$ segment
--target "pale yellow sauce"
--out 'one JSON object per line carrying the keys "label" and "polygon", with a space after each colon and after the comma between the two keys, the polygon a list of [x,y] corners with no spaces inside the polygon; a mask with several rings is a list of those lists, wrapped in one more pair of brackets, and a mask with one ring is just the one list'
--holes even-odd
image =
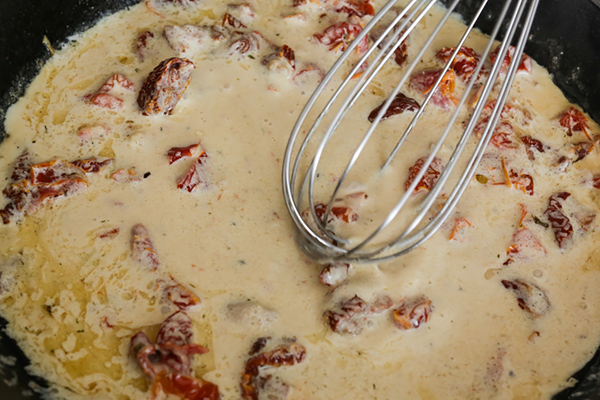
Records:
{"label": "pale yellow sauce", "polygon": [[[450,242],[451,223],[418,249],[401,258],[381,264],[353,265],[348,281],[334,291],[318,282],[322,267],[305,256],[297,246],[294,229],[282,199],[280,180],[281,161],[290,130],[317,82],[298,85],[282,71],[271,71],[259,61],[273,50],[264,47],[252,57],[228,56],[226,48],[193,49],[179,55],[162,36],[164,25],[215,25],[228,9],[224,2],[204,1],[193,7],[166,7],[158,9],[162,17],[140,5],[108,17],[53,56],[19,102],[11,108],[6,123],[7,138],[2,145],[0,178],[8,179],[14,161],[26,147],[36,162],[96,157],[115,158],[109,169],[91,178],[85,192],[50,202],[18,223],[0,226],[0,310],[10,324],[8,330],[32,361],[32,371],[50,380],[56,398],[133,399],[151,397],[143,371],[127,351],[131,336],[142,329],[152,338],[161,323],[175,310],[158,306],[151,289],[156,278],[131,260],[130,228],[140,222],[148,228],[162,264],[158,276],[171,276],[192,290],[203,302],[188,313],[194,320],[197,342],[210,348],[210,354],[195,357],[196,374],[218,385],[223,399],[238,399],[240,378],[251,345],[258,337],[295,337],[307,350],[303,363],[270,371],[291,385],[290,399],[545,399],[570,384],[569,379],[592,356],[600,341],[600,263],[597,252],[597,221],[584,234],[578,231],[568,249],[560,251],[550,230],[528,222],[548,254],[503,266],[524,203],[532,215],[541,216],[551,194],[566,189],[584,207],[598,211],[598,191],[585,182],[600,165],[596,151],[561,175],[552,172],[553,156],[540,155],[532,165],[522,149],[505,157],[536,177],[535,197],[503,186],[473,184],[456,208],[472,225]],[[311,37],[327,27],[316,4],[301,7],[306,19],[281,17],[299,12],[285,1],[251,2],[256,18],[243,21],[277,45],[287,44],[296,51],[297,69],[314,63],[325,71],[337,56]],[[357,336],[335,334],[324,321],[322,312],[355,293],[370,302],[375,295],[386,294],[396,301],[425,295],[433,302],[432,316],[422,327],[404,332],[395,327],[390,311],[371,318],[374,323]],[[569,105],[543,69],[535,64],[533,74],[518,74],[510,100],[533,113],[528,127],[515,127],[519,134],[528,134],[557,149],[569,141],[556,119]],[[135,101],[143,80],[160,61],[177,55],[191,59],[196,65],[189,88],[171,116],[142,116]],[[171,148],[199,142],[208,155],[209,187],[190,193],[177,189],[175,183],[189,168],[191,158],[169,165],[165,153]],[[426,156],[430,140],[425,129],[411,141],[412,156],[397,159],[393,167],[398,174],[385,196],[370,196],[371,207],[385,209],[402,194],[408,169],[418,157]],[[550,312],[535,318],[519,308],[515,297],[499,281],[521,277],[544,289],[551,303]],[[117,71],[132,80],[137,91],[119,93],[125,108],[112,112],[81,100]],[[398,70],[390,67],[367,103],[350,117],[348,135],[360,135],[369,127],[366,116],[390,91],[395,79],[385,80]],[[135,39],[146,29],[155,32],[152,51],[141,63],[135,53]],[[461,24],[456,19],[428,54],[431,67],[436,49],[454,45]],[[133,166],[141,174],[152,173],[140,182],[120,183],[110,179],[111,172]],[[98,140],[83,142],[76,136],[81,127],[103,125],[108,131]],[[408,114],[382,122],[384,149],[393,141],[394,121],[408,121]],[[98,232],[120,227],[115,239],[98,239]],[[367,163],[379,164],[386,154],[374,148]],[[408,53],[413,55],[425,33],[415,33]],[[230,305],[241,302],[255,306],[249,314]],[[486,40],[479,36],[467,44],[479,51]],[[439,10],[433,10],[422,26],[430,28]],[[332,159],[332,171],[344,164]],[[102,323],[107,316],[112,328]]]}

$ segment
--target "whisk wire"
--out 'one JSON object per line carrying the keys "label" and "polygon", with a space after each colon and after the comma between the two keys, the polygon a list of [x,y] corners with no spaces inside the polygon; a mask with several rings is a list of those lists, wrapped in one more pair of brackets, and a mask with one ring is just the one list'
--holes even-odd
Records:
{"label": "whisk wire", "polygon": [[[323,218],[317,218],[314,207],[314,182],[318,165],[324,149],[337,129],[341,121],[352,107],[360,95],[367,87],[378,72],[391,56],[397,47],[402,43],[431,7],[435,4],[435,0],[429,0],[429,4],[424,8],[414,22],[407,28],[406,24],[413,19],[419,9],[419,5],[412,11],[406,20],[387,42],[360,78],[330,123],[316,152],[308,171],[309,182],[308,184],[310,207],[313,219],[326,236],[333,240],[344,243],[344,239],[337,237],[326,228],[329,215],[335,198],[348,173],[356,161],[373,132],[371,128],[367,133],[352,156],[345,170],[342,174],[327,206]],[[377,47],[385,37],[406,14],[400,13],[370,49],[359,60],[329,100],[332,105],[358,70],[368,59],[370,55]],[[330,108],[326,107],[323,115],[327,114]],[[320,119],[314,125],[315,130],[320,123]],[[422,0],[421,5],[427,2]],[[401,38],[397,36],[402,33]]]}
{"label": "whisk wire", "polygon": [[[293,149],[302,126],[324,88],[338,71],[351,52],[392,7],[397,1],[390,1],[382,9],[366,26],[331,69],[311,97],[292,131],[284,157],[283,178],[284,197],[291,216],[304,239],[305,250],[313,256],[356,262],[384,261],[406,253],[420,245],[437,231],[453,210],[472,178],[490,140],[501,115],[511,86],[518,69],[525,44],[539,0],[532,0],[510,63],[484,131],[456,184],[439,209],[421,229],[415,231],[435,203],[467,145],[499,76],[506,55],[517,29],[528,0],[518,0],[502,42],[497,48],[498,55],[482,87],[470,118],[446,165],[435,183],[418,207],[418,214],[396,238],[374,250],[364,250],[368,245],[395,220],[441,149],[457,119],[461,108],[466,102],[484,66],[485,61],[511,5],[511,0],[507,0],[493,29],[491,37],[468,82],[465,90],[442,134],[401,198],[379,226],[357,244],[350,248],[346,247],[350,242],[327,229],[329,216],[343,184],[392,102],[448,19],[460,0],[454,0],[412,62],[404,68],[403,76],[377,114],[367,132],[354,152],[337,182],[323,214],[317,215],[314,197],[314,186],[319,164],[325,148],[346,115],[380,70],[434,4],[436,0],[412,0],[385,29],[372,46],[353,67],[316,119],[300,146],[291,173],[289,168]],[[380,171],[389,166],[441,84],[447,71],[451,68],[463,45],[488,2],[483,0],[474,17],[448,59],[425,99],[383,164]],[[304,176],[299,186],[296,181],[300,166],[310,140],[338,97],[350,81],[379,46],[381,50],[372,58],[372,62],[363,72],[327,127]],[[306,189],[308,189],[308,207],[317,231],[313,230],[303,218],[300,210]]]}
{"label": "whisk wire", "polygon": [[[412,237],[410,241],[403,243],[402,250],[396,253],[377,259],[377,261],[382,261],[396,257],[410,251],[421,244],[434,234],[454,208],[475,172],[476,168],[484,153],[500,116],[507,96],[518,67],[520,60],[520,55],[514,57],[510,70],[503,83],[501,91],[504,95],[498,97],[492,115],[472,156],[463,174],[440,210],[425,227]],[[389,246],[368,254],[361,255],[361,257],[373,257],[389,248],[397,246],[399,241],[407,236],[420,222],[429,208],[434,202],[467,142],[484,106],[484,101],[479,101],[453,155],[434,186],[424,201],[427,204],[407,229],[396,241],[392,241]],[[489,94],[500,70],[501,62],[496,62],[486,82],[481,99],[486,99]],[[514,30],[512,30],[499,47],[501,55],[506,49],[514,36]],[[515,29],[525,6],[525,2],[521,2],[515,12],[517,17],[513,19]],[[517,45],[521,47],[521,53],[524,46],[528,32],[524,32]],[[529,12],[527,23],[531,24],[534,12]],[[490,50],[492,42],[490,42],[483,56]],[[508,0],[502,14],[508,10]],[[494,30],[492,37],[497,33],[498,23]],[[532,4],[534,11],[537,4]]]}

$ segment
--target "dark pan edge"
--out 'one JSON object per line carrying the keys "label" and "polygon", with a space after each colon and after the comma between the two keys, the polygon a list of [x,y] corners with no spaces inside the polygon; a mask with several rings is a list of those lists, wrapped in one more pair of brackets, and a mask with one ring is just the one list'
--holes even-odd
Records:
{"label": "dark pan edge", "polygon": [[[0,49],[10,49],[8,55],[0,59],[0,143],[4,137],[4,122],[7,109],[18,99],[49,58],[49,51],[41,44],[44,34],[58,48],[67,43],[67,37],[90,27],[104,16],[138,3],[138,0],[81,0],[65,8],[65,2],[13,2],[3,5],[3,11],[0,15]],[[554,82],[563,92],[569,101],[579,104],[595,121],[600,121],[600,75],[597,71],[600,59],[600,0],[541,0],[529,43],[525,51],[552,73]],[[14,381],[32,383],[43,390],[48,385],[44,380],[26,372],[29,361],[14,341],[5,333],[6,321],[0,317],[0,354],[14,357],[14,366],[0,368],[0,392],[4,398],[19,399],[41,398],[41,394],[35,394],[28,385],[14,386]],[[578,381],[575,385],[555,395],[552,400],[600,400],[600,349],[587,364],[573,376]],[[461,14],[469,16],[478,4],[479,0],[463,0],[458,10]],[[488,31],[492,20],[489,16],[479,27],[484,31]],[[574,37],[586,37],[584,41],[577,42],[576,46],[567,45]],[[15,47],[13,43],[21,41],[31,45]],[[23,37],[14,39],[17,28]],[[45,25],[39,25],[36,21],[45,21]],[[5,384],[10,381],[10,388]]]}

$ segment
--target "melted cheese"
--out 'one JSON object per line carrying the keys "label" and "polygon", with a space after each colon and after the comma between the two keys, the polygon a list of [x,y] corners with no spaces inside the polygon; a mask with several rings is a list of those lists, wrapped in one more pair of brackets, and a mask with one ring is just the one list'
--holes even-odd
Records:
{"label": "melted cheese", "polygon": [[[307,358],[301,364],[272,371],[292,388],[289,399],[448,399],[452,398],[545,399],[571,383],[568,378],[590,358],[600,343],[600,264],[595,246],[598,240],[597,223],[577,232],[567,250],[559,250],[551,231],[531,222],[531,216],[542,216],[549,196],[560,190],[570,191],[578,203],[571,216],[585,208],[597,212],[600,198],[588,182],[600,162],[595,152],[560,175],[552,169],[557,152],[539,154],[533,164],[522,149],[504,154],[516,170],[526,170],[535,177],[535,197],[503,185],[473,183],[456,209],[472,225],[461,230],[459,240],[449,240],[452,220],[424,245],[403,257],[384,263],[351,266],[348,280],[334,290],[318,282],[322,267],[300,252],[282,197],[280,183],[281,160],[290,130],[316,84],[314,77],[295,82],[288,70],[264,67],[260,60],[270,52],[267,45],[251,57],[230,54],[221,43],[172,49],[162,35],[165,25],[218,25],[228,5],[208,0],[191,7],[166,6],[153,11],[142,4],[103,19],[98,25],[77,36],[48,62],[22,99],[9,110],[0,157],[0,177],[8,182],[13,162],[26,147],[36,162],[96,157],[115,158],[109,169],[88,178],[89,187],[81,193],[52,201],[19,222],[0,227],[0,310],[10,324],[8,330],[32,361],[32,371],[51,381],[50,395],[60,398],[150,398],[147,380],[128,349],[131,336],[143,329],[151,338],[173,310],[157,301],[156,281],[169,275],[193,291],[203,302],[188,313],[194,319],[195,341],[210,348],[209,354],[194,357],[195,374],[218,384],[223,399],[238,399],[240,379],[252,343],[259,337],[294,337],[306,348]],[[274,44],[294,48],[298,65],[328,69],[337,55],[311,37],[325,29],[336,13],[323,19],[318,5],[309,3],[298,9],[281,2],[251,2],[254,18],[246,12],[238,17]],[[355,185],[371,192],[365,209],[382,213],[402,195],[409,166],[427,153],[445,113],[433,108],[421,130],[410,140],[408,156],[399,157],[380,183],[371,185],[369,166],[379,165],[399,126],[411,115],[394,116],[381,124],[382,140],[368,150],[364,168],[350,178]],[[387,294],[394,302],[426,295],[434,306],[429,321],[412,331],[396,329],[390,311],[374,316],[359,336],[333,333],[322,317],[325,311],[355,294],[367,301]],[[519,135],[530,135],[559,150],[571,141],[556,119],[569,105],[544,69],[534,64],[533,74],[519,74],[509,100],[532,113],[530,125],[516,126]],[[135,101],[143,80],[161,60],[176,56],[187,57],[197,65],[190,85],[171,116],[142,116]],[[369,126],[365,116],[390,93],[398,68],[389,67],[347,121],[346,137],[334,139],[335,155],[327,158],[318,194],[330,188],[346,159],[335,154],[346,154]],[[176,188],[176,181],[189,170],[191,158],[168,165],[167,150],[199,142],[208,155],[208,186],[190,193]],[[525,204],[530,214],[528,225],[548,253],[502,266],[521,214],[520,202]],[[551,305],[548,312],[535,318],[520,308],[515,297],[500,281],[521,278],[544,289]],[[116,91],[125,107],[115,111],[94,106],[83,100],[114,73],[122,73],[134,83],[136,91]],[[147,226],[162,265],[152,273],[131,261],[130,228],[139,222]],[[454,45],[463,25],[454,18],[426,56],[425,66],[434,67],[437,48]],[[434,9],[412,36],[409,55],[413,56],[441,11]],[[155,33],[142,62],[135,52],[135,40],[144,30]],[[114,182],[110,173],[132,167],[145,178],[137,182]],[[487,40],[479,33],[467,43],[479,52]],[[92,128],[95,139],[82,140],[77,135],[82,128]],[[98,236],[117,227],[120,233],[104,239]],[[447,159],[451,148],[445,147],[440,154]],[[300,12],[304,17],[282,18]],[[408,94],[422,100],[414,90]]]}

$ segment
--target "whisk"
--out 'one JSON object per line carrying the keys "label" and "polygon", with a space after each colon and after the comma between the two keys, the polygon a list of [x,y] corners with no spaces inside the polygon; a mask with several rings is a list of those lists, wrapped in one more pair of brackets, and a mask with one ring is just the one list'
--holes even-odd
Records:
{"label": "whisk", "polygon": [[[307,102],[294,127],[287,146],[283,163],[283,189],[285,201],[290,214],[300,233],[300,243],[305,252],[317,259],[352,262],[378,262],[388,260],[413,250],[432,236],[448,218],[471,180],[498,123],[511,86],[519,66],[539,0],[506,0],[501,9],[487,44],[455,109],[429,155],[405,192],[379,225],[368,231],[358,240],[349,241],[330,230],[330,214],[347,178],[384,115],[461,0],[451,0],[445,13],[412,61],[404,66],[400,80],[381,108],[347,163],[327,201],[318,203],[315,197],[315,182],[325,148],[349,111],[383,67],[435,4],[436,0],[411,0],[402,10],[395,10],[396,0],[389,2],[374,16],[331,68]],[[493,44],[503,26],[505,30],[496,58],[485,80],[478,89],[479,97],[446,165],[431,189],[420,201],[408,223],[389,240],[378,243],[383,233],[406,207],[413,192],[433,162],[459,116],[460,111],[471,96]],[[425,99],[379,170],[384,171],[397,156],[406,140],[427,108],[477,21],[484,13],[488,0],[483,0]],[[393,15],[393,20],[349,72],[320,112],[315,105],[336,73],[340,72],[359,44],[386,15]],[[483,109],[493,91],[498,92],[495,104],[482,134],[453,187],[441,196],[444,186],[466,147],[475,127],[480,121]],[[510,65],[503,65],[513,39],[520,29]],[[328,125],[320,131],[321,125],[337,100],[341,103],[336,113],[329,116]],[[311,123],[307,116],[317,114],[312,126],[303,130],[304,125]],[[503,67],[506,75],[504,80],[498,78]],[[313,154],[308,148],[316,149]],[[322,208],[318,213],[317,204]],[[320,137],[316,132],[323,132]]]}

